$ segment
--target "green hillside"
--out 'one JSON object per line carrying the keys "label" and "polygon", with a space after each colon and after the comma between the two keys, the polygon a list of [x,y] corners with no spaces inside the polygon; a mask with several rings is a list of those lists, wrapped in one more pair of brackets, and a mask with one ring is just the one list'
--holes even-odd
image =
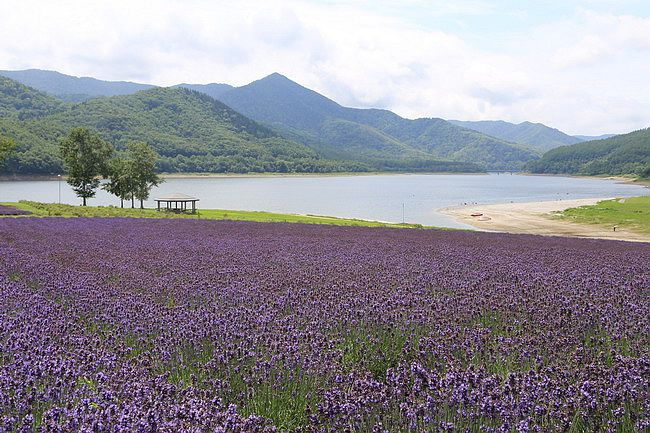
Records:
{"label": "green hillside", "polygon": [[426,158],[475,163],[489,169],[518,169],[527,162],[538,158],[539,154],[531,149],[459,127],[440,119],[405,119],[387,110],[347,108],[276,73],[248,85],[230,90],[222,94],[219,99],[248,117],[272,126],[285,136],[301,142],[327,155],[351,155],[380,158]]}
{"label": "green hillside", "polygon": [[143,140],[151,144],[160,156],[159,166],[162,171],[175,172],[233,172],[332,171],[369,169],[360,165],[325,160],[308,147],[282,138],[269,129],[234,111],[220,102],[200,93],[184,89],[156,88],[129,95],[95,99],[83,103],[65,105],[42,93],[3,78],[0,94],[12,96],[0,101],[4,115],[0,119],[0,133],[13,138],[18,144],[17,152],[7,161],[7,170],[16,173],[53,173],[62,171],[57,142],[74,126],[92,127],[119,149],[132,140]]}
{"label": "green hillside", "polygon": [[63,110],[66,105],[57,99],[31,88],[25,86],[13,80],[0,75],[0,118],[9,118],[21,120],[33,118]]}
{"label": "green hillside", "polygon": [[415,160],[416,155],[401,155],[397,152],[381,154],[374,158],[352,155],[326,156],[310,147],[283,137],[273,130],[250,119],[202,93],[182,88],[154,88],[127,95],[92,99],[82,103],[65,104],[45,94],[3,77],[0,94],[7,95],[0,100],[0,133],[13,138],[18,144],[17,152],[8,159],[5,170],[15,173],[56,173],[61,171],[58,142],[73,127],[82,126],[97,130],[102,137],[121,149],[131,140],[141,140],[151,144],[160,156],[159,169],[166,172],[322,172],[390,170],[445,171],[479,171],[478,167],[471,164],[438,161],[428,156]]}
{"label": "green hillside", "polygon": [[545,153],[541,159],[530,163],[527,168],[534,173],[574,174],[585,175],[615,175],[632,174],[650,178],[650,128],[626,134],[616,136],[606,139],[587,142],[557,148]]}
{"label": "green hillside", "polygon": [[505,142],[475,131],[458,127],[442,119],[428,118],[412,120],[404,119],[388,111],[382,110],[354,110],[354,115],[361,121],[372,125],[376,128],[398,139],[416,149],[438,158],[459,161],[474,161],[490,169],[518,169],[527,161],[535,160],[539,157],[534,151],[523,146]]}

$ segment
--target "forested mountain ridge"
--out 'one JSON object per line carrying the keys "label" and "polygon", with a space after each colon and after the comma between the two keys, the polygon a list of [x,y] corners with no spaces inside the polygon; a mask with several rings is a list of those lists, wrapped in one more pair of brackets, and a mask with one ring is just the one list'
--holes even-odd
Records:
{"label": "forested mountain ridge", "polygon": [[[413,161],[418,159],[435,160],[450,160],[477,164],[489,169],[519,169],[528,161],[538,158],[540,154],[530,149],[470,130],[453,126],[440,119],[427,119],[407,120],[387,110],[347,108],[276,73],[248,85],[237,88],[224,84],[180,84],[173,87],[183,87],[199,91],[222,101],[255,120],[270,125],[286,138],[306,145],[325,157],[369,163],[376,169],[386,169],[385,161],[397,159]],[[16,78],[30,80],[42,90],[52,93],[65,100],[86,100],[99,94],[107,95],[130,91],[125,85],[152,87],[135,83],[108,82],[99,80],[86,80],[49,71],[30,70],[26,71],[10,71]],[[410,170],[412,166],[409,162],[403,170]]]}
{"label": "forested mountain ridge", "polygon": [[79,102],[101,96],[112,96],[130,94],[155,87],[149,84],[145,84],[122,81],[107,81],[89,77],[77,77],[64,74],[54,71],[50,71],[35,69],[30,69],[19,71],[0,71],[0,75],[12,79],[32,88],[36,89],[55,97],[61,100],[71,102]]}
{"label": "forested mountain ridge", "polygon": [[[12,96],[0,100],[0,110],[7,115],[0,116],[0,133],[13,138],[18,143],[18,151],[8,160],[7,167],[11,173],[57,173],[62,169],[58,149],[59,140],[72,128],[79,126],[92,128],[120,150],[131,140],[141,140],[150,144],[159,154],[159,169],[168,172],[312,172],[392,170],[435,171],[479,171],[476,165],[440,161],[429,158],[409,159],[404,156],[382,159],[359,161],[334,160],[325,158],[310,147],[282,137],[273,130],[250,119],[205,94],[183,88],[153,88],[132,94],[92,99],[82,103],[65,104],[49,96],[5,78],[0,95],[6,94]],[[35,106],[31,107],[28,101],[35,101]]]}
{"label": "forested mountain ridge", "polygon": [[[330,159],[352,161],[353,169],[381,170],[396,169],[407,171],[411,170],[440,169],[435,160],[469,161],[468,171],[477,169],[470,163],[477,163],[488,169],[519,169],[525,166],[536,170],[601,171],[596,163],[584,167],[575,161],[563,169],[558,168],[564,163],[550,161],[557,154],[552,154],[536,164],[535,160],[545,151],[585,140],[610,139],[611,135],[597,136],[571,136],[542,124],[527,122],[516,124],[500,121],[469,122],[428,118],[409,120],[387,110],[347,108],[274,72],[269,76],[241,87],[234,87],[227,84],[181,84],[174,86],[195,90],[219,100],[257,122],[268,125],[285,140],[306,146],[321,160]],[[104,81],[91,78],[79,78],[52,71],[27,70],[23,71],[0,71],[0,75],[10,76],[48,94],[23,89],[5,80],[0,82],[0,117],[5,130],[36,143],[40,140],[49,140],[45,122],[34,122],[27,130],[19,124],[23,121],[73,109],[63,101],[86,101],[93,98],[118,94],[133,94],[139,90],[156,88],[149,84]],[[33,162],[39,161],[38,155],[34,154]]]}
{"label": "forested mountain ridge", "polygon": [[615,175],[632,174],[650,178],[650,128],[637,131],[600,140],[595,140],[557,148],[545,153],[541,159],[530,163],[527,168],[534,173],[570,174],[589,175]]}
{"label": "forested mountain ridge", "polygon": [[518,124],[511,123],[499,120],[497,121],[471,121],[449,120],[452,124],[477,131],[510,142],[526,145],[543,152],[547,151],[556,147],[578,143],[585,140],[564,133],[558,129],[552,128],[540,123],[534,123],[526,121]]}
{"label": "forested mountain ridge", "polygon": [[242,87],[234,88],[217,97],[223,102],[255,120],[271,125],[288,137],[306,144],[324,154],[352,158],[360,153],[374,153],[385,158],[401,151],[409,156],[427,155],[428,157],[476,163],[488,169],[518,169],[527,162],[538,158],[539,154],[531,149],[450,124],[443,119],[429,118],[411,120],[403,118],[387,110],[373,109],[359,109],[344,107],[320,94],[304,87],[279,74],[275,73]]}

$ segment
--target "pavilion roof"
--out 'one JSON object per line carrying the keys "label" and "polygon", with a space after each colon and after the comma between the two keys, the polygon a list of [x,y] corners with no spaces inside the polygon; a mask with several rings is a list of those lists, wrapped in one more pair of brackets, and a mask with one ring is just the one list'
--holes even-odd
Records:
{"label": "pavilion roof", "polygon": [[159,197],[154,200],[158,201],[197,201],[200,199],[185,194],[179,193],[172,193],[167,195]]}

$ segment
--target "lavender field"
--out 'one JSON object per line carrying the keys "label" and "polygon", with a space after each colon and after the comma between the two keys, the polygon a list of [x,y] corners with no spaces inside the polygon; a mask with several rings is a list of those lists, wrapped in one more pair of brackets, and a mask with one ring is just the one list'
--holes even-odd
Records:
{"label": "lavender field", "polygon": [[646,432],[650,423],[650,244],[449,231],[334,227],[265,223],[163,220],[22,218],[0,221],[0,432],[421,432]]}

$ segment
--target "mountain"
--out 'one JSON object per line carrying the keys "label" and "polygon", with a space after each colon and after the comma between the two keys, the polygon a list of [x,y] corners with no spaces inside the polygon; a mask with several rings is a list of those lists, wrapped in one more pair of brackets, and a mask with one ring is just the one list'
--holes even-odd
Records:
{"label": "mountain", "polygon": [[59,72],[35,69],[29,69],[18,71],[0,71],[0,75],[19,82],[25,85],[49,94],[61,100],[71,102],[79,102],[100,96],[110,96],[130,94],[155,87],[152,85],[121,81],[105,81],[87,77],[77,77],[63,74]]}
{"label": "mountain", "polygon": [[362,171],[372,170],[455,171],[479,171],[478,167],[471,164],[440,161],[427,157],[410,160],[403,158],[391,158],[369,162],[335,160],[324,157],[308,146],[282,137],[275,131],[248,118],[222,103],[202,93],[183,88],[153,88],[126,95],[92,99],[82,103],[64,103],[48,95],[2,77],[0,90],[0,104],[0,134],[12,137],[18,144],[17,153],[8,159],[7,167],[11,173],[55,173],[61,171],[58,144],[71,128],[79,126],[92,128],[120,150],[131,140],[142,140],[152,145],[159,155],[159,170],[167,172],[309,172]]}
{"label": "mountain", "polygon": [[182,83],[172,87],[180,87],[200,92],[206,94],[212,98],[217,99],[223,94],[229,90],[233,89],[233,86],[226,84],[221,83],[201,84],[192,84]]}
{"label": "mountain", "polygon": [[575,135],[573,136],[583,141],[591,141],[604,139],[613,137],[617,135],[618,134],[604,134],[603,135],[595,136],[579,135]]}
{"label": "mountain", "polygon": [[650,128],[630,133],[600,140],[586,142],[557,148],[545,153],[541,159],[528,164],[528,169],[534,173],[574,174],[585,175],[610,175],[633,174],[645,177],[650,177]]}
{"label": "mountain", "polygon": [[362,161],[372,158],[420,158],[424,157],[445,159],[454,161],[478,163],[488,169],[518,169],[527,162],[538,158],[539,154],[532,149],[454,125],[441,119],[405,119],[387,110],[347,108],[274,72],[269,76],[241,87],[234,88],[220,95],[218,99],[254,120],[267,124],[278,130],[286,137],[304,143],[323,155]]}
{"label": "mountain", "polygon": [[[331,100],[294,82],[279,74],[274,74],[245,86],[236,88],[225,84],[180,84],[176,86],[201,92],[224,102],[246,116],[270,126],[285,138],[306,145],[324,158],[355,161],[377,170],[424,170],[426,166],[431,170],[441,170],[439,159],[467,163],[467,170],[476,170],[471,164],[476,163],[488,169],[519,169],[528,161],[536,159],[540,156],[532,149],[450,124],[441,119],[404,119],[387,110],[363,110],[343,107]],[[90,78],[78,78],[50,71],[28,70],[0,72],[65,101],[85,101],[98,96],[110,96],[118,94],[131,94],[142,89],[150,89],[154,86],[136,83],[103,81]]]}
{"label": "mountain", "polygon": [[470,121],[448,120],[455,125],[474,130],[509,142],[527,145],[533,148],[544,152],[556,147],[578,143],[585,140],[572,136],[568,135],[558,130],[539,123],[524,122],[517,124],[501,121]]}

